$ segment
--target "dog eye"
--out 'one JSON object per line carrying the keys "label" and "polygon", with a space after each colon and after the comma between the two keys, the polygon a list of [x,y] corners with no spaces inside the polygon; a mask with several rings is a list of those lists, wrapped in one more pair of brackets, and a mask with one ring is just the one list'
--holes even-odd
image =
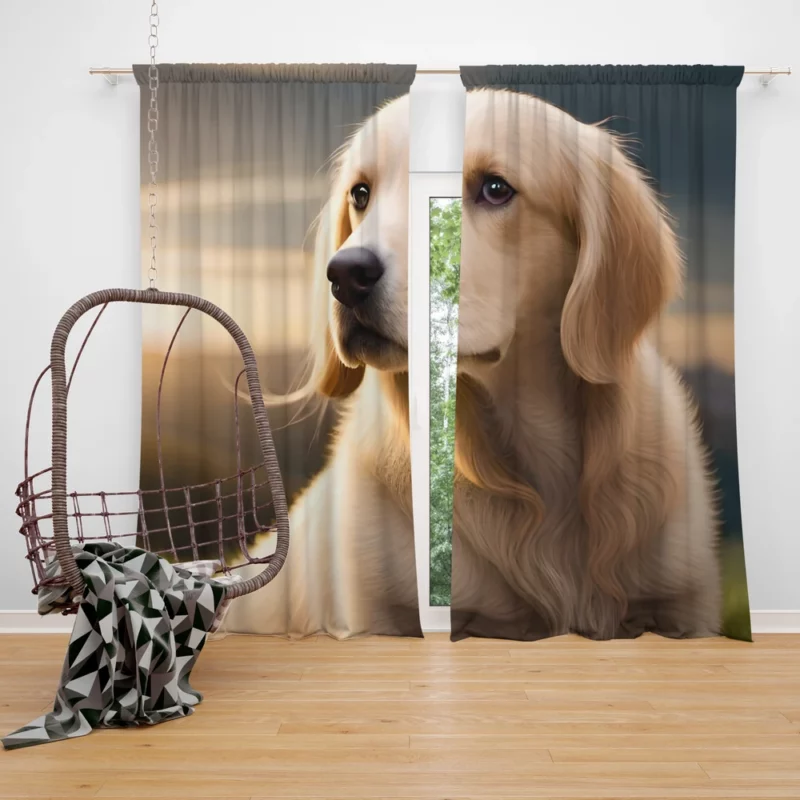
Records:
{"label": "dog eye", "polygon": [[502,177],[494,175],[489,175],[484,178],[478,198],[478,202],[487,202],[492,205],[498,206],[506,204],[512,199],[516,192]]}
{"label": "dog eye", "polygon": [[356,210],[361,211],[365,210],[369,202],[370,196],[370,189],[368,185],[362,182],[353,186],[350,191],[350,200]]}

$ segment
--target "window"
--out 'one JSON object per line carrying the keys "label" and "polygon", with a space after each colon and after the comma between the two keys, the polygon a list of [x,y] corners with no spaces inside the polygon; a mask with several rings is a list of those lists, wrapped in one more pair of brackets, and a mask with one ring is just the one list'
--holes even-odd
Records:
{"label": "window", "polygon": [[410,197],[409,334],[412,482],[418,586],[421,621],[424,630],[449,630],[449,619],[456,368],[461,209],[461,173],[412,173]]}
{"label": "window", "polygon": [[461,198],[431,198],[429,202],[429,274],[430,322],[430,471],[429,488],[430,528],[429,543],[430,565],[429,600],[431,606],[450,606],[455,436],[456,382],[458,339],[458,311],[461,229]]}

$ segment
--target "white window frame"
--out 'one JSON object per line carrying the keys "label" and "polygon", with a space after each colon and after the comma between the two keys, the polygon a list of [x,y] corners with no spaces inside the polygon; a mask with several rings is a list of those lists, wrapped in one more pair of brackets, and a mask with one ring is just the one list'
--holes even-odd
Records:
{"label": "white window frame", "polygon": [[412,475],[412,496],[418,593],[421,624],[424,632],[450,631],[450,606],[430,606],[430,201],[434,198],[462,198],[462,172],[427,172],[410,174],[409,212],[409,351],[410,434]]}

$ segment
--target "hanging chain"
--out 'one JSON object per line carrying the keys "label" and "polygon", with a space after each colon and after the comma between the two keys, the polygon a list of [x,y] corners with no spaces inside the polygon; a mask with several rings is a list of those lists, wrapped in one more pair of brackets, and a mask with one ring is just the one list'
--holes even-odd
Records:
{"label": "hanging chain", "polygon": [[158,68],[156,64],[156,49],[158,45],[158,34],[159,16],[157,2],[152,1],[149,20],[150,26],[149,38],[150,64],[148,71],[150,94],[150,102],[147,119],[147,126],[149,134],[148,153],[148,160],[150,172],[149,203],[149,223],[151,254],[149,273],[149,289],[156,290],[157,268],[156,261],[157,239],[156,209],[157,201],[156,193],[159,156],[156,141],[156,132],[158,128],[158,111],[157,98],[159,82]]}

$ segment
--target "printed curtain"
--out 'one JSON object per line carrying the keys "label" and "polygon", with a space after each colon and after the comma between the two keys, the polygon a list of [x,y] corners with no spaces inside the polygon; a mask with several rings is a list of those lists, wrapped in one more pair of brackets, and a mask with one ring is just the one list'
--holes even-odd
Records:
{"label": "printed curtain", "polygon": [[[257,354],[279,461],[290,504],[291,541],[288,559],[278,578],[260,591],[234,602],[225,618],[224,631],[302,636],[321,632],[343,638],[362,633],[420,636],[411,509],[405,304],[408,185],[408,92],[416,71],[413,66],[367,65],[277,65],[159,64],[158,288],[200,295],[225,309],[242,326]],[[190,486],[237,473],[233,399],[239,359],[230,341],[214,322],[189,315],[170,357],[162,396],[161,437],[166,486]],[[155,422],[156,389],[164,353],[178,318],[144,309],[142,489],[159,488]],[[146,65],[134,69],[141,91],[142,269],[146,277],[150,266],[147,111],[150,99]],[[257,462],[258,442],[252,422],[242,414],[242,459]],[[200,525],[201,543],[217,541],[215,497],[209,495],[209,525]],[[275,548],[270,535],[249,542],[251,554],[266,558]],[[173,535],[186,547],[187,520],[176,510],[171,519]]]}
{"label": "printed curtain", "polygon": [[[452,515],[452,569],[447,536],[433,542],[432,594],[445,598],[449,571],[452,635],[535,639],[573,631],[592,638],[632,637],[651,630],[671,637],[750,636],[739,501],[734,391],[733,270],[736,92],[743,68],[681,67],[513,67],[463,67],[467,98],[463,197],[458,207],[432,208],[431,279],[456,314],[434,307],[433,329],[451,329],[457,364],[454,395],[443,391],[449,415],[455,398],[455,431],[432,441],[433,477],[451,486],[452,507],[431,508],[440,529]],[[291,546],[287,566],[270,586],[233,604],[224,623],[228,631],[302,636],[322,632],[341,638],[363,633],[420,636],[411,500],[408,394],[408,94],[414,67],[380,65],[160,65],[158,288],[198,293],[229,311],[248,333],[256,350],[291,508]],[[237,472],[233,407],[236,353],[212,323],[189,317],[173,352],[162,399],[162,453],[167,485],[186,486]],[[174,319],[145,310],[142,487],[157,488],[155,388]],[[142,114],[142,214],[147,215],[147,114]],[[267,557],[275,543],[268,534],[248,544],[257,557]],[[255,437],[243,419],[243,458],[254,456]],[[148,106],[146,68],[136,68],[144,112]],[[461,239],[460,265],[438,250]],[[149,266],[149,240],[143,224],[143,270]],[[176,512],[173,534],[188,527]],[[207,542],[218,535],[210,521]]]}
{"label": "printed curtain", "polygon": [[571,632],[594,638],[635,637],[648,630],[672,637],[724,636],[751,639],[739,497],[734,380],[734,202],[737,87],[744,71],[741,67],[669,66],[491,66],[461,68],[467,99],[459,297],[451,618],[453,639],[471,636],[535,639]]}

